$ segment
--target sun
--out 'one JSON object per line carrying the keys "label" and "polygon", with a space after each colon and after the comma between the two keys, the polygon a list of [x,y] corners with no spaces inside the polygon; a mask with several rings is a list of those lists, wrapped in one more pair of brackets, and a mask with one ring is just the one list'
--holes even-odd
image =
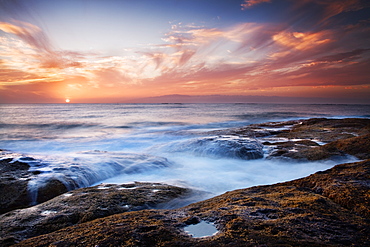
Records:
{"label": "sun", "polygon": [[67,103],[71,102],[69,101],[71,100],[67,98],[65,101]]}

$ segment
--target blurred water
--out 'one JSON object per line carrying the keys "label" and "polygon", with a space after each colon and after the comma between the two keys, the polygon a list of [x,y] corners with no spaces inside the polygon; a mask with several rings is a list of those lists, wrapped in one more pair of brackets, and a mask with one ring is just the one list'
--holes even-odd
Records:
{"label": "blurred water", "polygon": [[[336,164],[336,162],[297,163],[284,163],[262,159],[246,161],[225,158],[217,159],[195,156],[188,153],[178,153],[164,152],[153,147],[161,146],[206,135],[205,131],[243,126],[255,123],[317,117],[370,117],[370,105],[295,105],[263,104],[24,104],[12,104],[10,105],[0,105],[0,148],[19,153],[18,157],[30,156],[35,158],[32,169],[43,169],[43,178],[55,176],[60,178],[61,173],[77,180],[92,178],[76,184],[86,186],[103,181],[116,183],[134,181],[148,181],[165,182],[203,189],[217,194],[228,190],[283,181],[305,176],[318,170],[326,169]],[[134,164],[135,172],[127,172],[128,164]],[[162,160],[166,165],[156,167],[158,160]],[[2,154],[3,158],[10,156],[6,152]]]}

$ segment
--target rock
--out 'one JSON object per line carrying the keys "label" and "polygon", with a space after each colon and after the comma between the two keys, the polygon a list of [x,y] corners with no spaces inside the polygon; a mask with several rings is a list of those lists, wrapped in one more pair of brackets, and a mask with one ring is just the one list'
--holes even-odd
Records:
{"label": "rock", "polygon": [[[34,180],[40,173],[29,170],[30,166],[29,164],[8,158],[10,159],[6,159],[0,160],[0,214],[19,208],[24,208],[36,203],[44,202],[52,198],[68,191],[67,187],[60,181],[58,179],[52,178],[47,179],[44,183],[38,184],[31,189]],[[26,157],[19,160],[34,160],[30,157]]]}
{"label": "rock", "polygon": [[290,130],[276,135],[278,137],[283,137],[291,139],[315,139],[327,143],[341,139],[345,139],[370,133],[370,119],[351,118],[341,119],[312,118],[314,119],[302,120],[293,126]]}
{"label": "rock", "polygon": [[188,189],[156,183],[136,183],[129,184],[116,185],[108,184],[103,184],[93,187],[74,190],[43,203],[26,209],[20,209],[6,213],[0,217],[0,231],[2,235],[0,239],[0,246],[7,246],[28,238],[48,233],[70,226],[115,214],[124,212],[163,207],[176,199],[178,204],[183,199],[182,203],[189,203],[190,197],[195,196],[197,192]]}
{"label": "rock", "polygon": [[45,183],[38,187],[36,203],[37,202],[39,203],[47,201],[51,199],[68,191],[68,190],[67,186],[60,181],[56,179],[52,179],[52,178],[48,180]]}
{"label": "rock", "polygon": [[[97,151],[92,151],[80,153],[81,158],[77,158],[70,161],[61,159],[37,160],[31,157],[27,157],[7,151],[1,151],[16,158],[0,159],[0,214],[15,209],[22,208],[44,202],[68,191],[79,188],[89,186],[100,181],[117,175],[121,173],[133,174],[151,169],[158,169],[170,166],[171,164],[166,158],[143,154],[119,153],[120,152],[112,153]],[[49,169],[43,170],[45,168]]]}
{"label": "rock", "polygon": [[362,162],[345,164],[339,165],[326,171],[316,173],[307,177],[289,182],[284,183],[286,184],[306,189],[318,194],[322,195],[336,203],[348,209],[354,214],[358,214],[369,219],[370,219],[370,159]]}
{"label": "rock", "polygon": [[254,124],[241,128],[213,131],[209,134],[213,134],[235,136],[239,138],[256,138],[264,145],[269,147],[267,154],[267,159],[292,159],[310,161],[329,159],[336,157],[344,157],[348,154],[355,156],[360,159],[366,159],[370,157],[369,152],[370,119],[355,118],[337,119],[313,118],[313,119],[276,122],[258,124]]}
{"label": "rock", "polygon": [[215,158],[233,158],[246,160],[263,158],[263,145],[258,141],[254,139],[247,138],[243,138],[232,136],[213,136],[209,137],[205,137],[193,139],[169,145],[164,148],[168,152],[186,152],[191,153],[198,156],[203,156]]}
{"label": "rock", "polygon": [[9,158],[8,159],[4,159],[0,160],[0,171],[1,173],[8,172],[17,172],[19,173],[23,171],[27,171],[30,167],[27,163],[25,163],[17,161],[13,161],[13,159]]}
{"label": "rock", "polygon": [[[216,197],[177,209],[169,210],[144,210],[117,214],[76,225],[51,233],[28,239],[14,246],[366,246],[370,246],[369,190],[370,160],[362,162],[338,165],[326,171],[317,173],[308,177],[289,182],[232,191]],[[215,235],[202,238],[193,238],[184,231],[184,227],[199,222],[213,222],[219,232]]]}
{"label": "rock", "polygon": [[370,134],[366,134],[360,136],[334,141],[326,145],[325,146],[329,148],[336,148],[336,149],[351,155],[353,155],[360,159],[369,159],[370,157]]}
{"label": "rock", "polygon": [[17,161],[12,161],[14,160],[10,158],[0,160],[0,214],[17,208],[21,208],[29,205],[31,200],[28,196],[28,191],[27,189],[29,177],[34,174],[29,171],[29,165],[25,163]]}
{"label": "rock", "polygon": [[[329,119],[322,118],[316,119],[303,120],[292,126],[290,130],[274,135],[273,138],[286,138],[288,141],[278,141],[276,142],[266,141],[262,144],[274,147],[267,157],[268,159],[279,158],[284,158],[314,161],[319,160],[330,159],[336,157],[344,157],[349,154],[361,159],[365,159],[370,158],[370,119]],[[327,144],[321,146],[316,142],[323,142]]]}
{"label": "rock", "polygon": [[306,144],[302,146],[302,141],[293,141],[273,143],[263,143],[266,145],[276,145],[275,150],[271,152],[267,158],[270,159],[276,157],[284,158],[288,158],[313,161],[318,160],[329,159],[335,157],[343,157],[349,154],[361,159],[365,159],[370,158],[370,134],[344,139],[337,140],[329,143],[322,146],[316,145],[307,145],[310,141],[305,140]]}

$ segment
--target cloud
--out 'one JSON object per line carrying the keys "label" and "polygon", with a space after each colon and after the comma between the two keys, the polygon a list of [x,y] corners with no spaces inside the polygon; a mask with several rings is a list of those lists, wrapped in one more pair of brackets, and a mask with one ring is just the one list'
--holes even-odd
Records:
{"label": "cloud", "polygon": [[250,8],[254,6],[262,3],[267,3],[272,1],[270,0],[244,0],[244,2],[245,3],[241,4],[242,10],[246,10],[244,9]]}
{"label": "cloud", "polygon": [[[31,54],[33,60],[37,60],[40,64],[40,68],[58,68],[77,67],[81,65],[77,60],[76,62],[74,56],[78,53],[64,52],[58,52],[51,44],[48,38],[40,28],[30,23],[20,21],[16,20],[12,20],[15,24],[4,22],[0,22],[0,30],[9,34],[15,35],[21,39],[24,42],[22,46],[24,55],[22,56]],[[13,39],[8,39],[8,48],[15,45],[16,41]],[[34,51],[30,51],[31,48]]]}
{"label": "cloud", "polygon": [[318,62],[344,62],[356,60],[360,58],[361,56],[362,55],[370,51],[370,49],[357,49],[347,52],[339,53],[327,56],[325,56],[316,60]]}
{"label": "cloud", "polygon": [[32,24],[16,20],[12,20],[17,25],[13,24],[4,22],[0,22],[0,30],[4,31],[4,32],[16,35],[28,44],[34,48],[44,52],[51,52],[52,48],[50,43],[48,39],[44,34],[40,28]]}
{"label": "cloud", "polygon": [[[33,24],[13,20],[9,22],[0,22],[0,29],[9,35],[0,38],[0,80],[2,95],[8,90],[14,95],[26,95],[28,89],[32,95],[42,95],[45,99],[52,95],[56,97],[97,97],[141,96],[182,93],[197,95],[202,94],[269,94],[284,94],[287,89],[297,92],[316,87],[357,88],[366,87],[369,83],[370,49],[368,45],[369,23],[364,21],[350,23],[336,22],[338,14],[363,9],[363,2],[359,0],[334,1],[330,0],[290,1],[290,8],[281,9],[285,22],[246,22],[217,28],[194,25],[175,24],[164,36],[161,44],[152,45],[120,56],[112,56],[96,53],[83,53],[59,50],[54,47],[41,29]],[[245,1],[243,8],[249,8],[266,1]]]}
{"label": "cloud", "polygon": [[[368,34],[367,26],[341,26],[330,29],[303,31],[296,31],[294,25],[289,26],[265,23],[244,23],[222,29],[207,29],[203,27],[188,28],[177,26],[175,33],[168,33],[166,37],[178,34],[181,38],[164,39],[177,49],[162,51],[161,56],[152,56],[158,59],[157,68],[162,73],[158,76],[149,80],[144,80],[144,84],[156,85],[167,93],[174,93],[180,88],[188,93],[205,92],[209,93],[226,92],[232,93],[265,90],[275,90],[288,87],[314,87],[327,85],[340,87],[356,85],[367,85],[370,78],[365,68],[369,65],[367,59],[369,55],[367,46],[363,35]],[[190,51],[190,58],[180,64],[178,57]],[[187,36],[181,33],[192,34]]]}
{"label": "cloud", "polygon": [[314,3],[324,7],[325,19],[332,17],[344,12],[356,11],[370,6],[369,2],[360,0],[340,0],[342,1],[334,0],[305,0],[301,2]]}
{"label": "cloud", "polygon": [[304,51],[304,50],[315,49],[320,46],[329,42],[333,42],[332,35],[330,31],[324,30],[326,31],[312,32],[297,32],[283,31],[276,34],[272,36],[272,40],[278,44],[286,47],[290,49]]}

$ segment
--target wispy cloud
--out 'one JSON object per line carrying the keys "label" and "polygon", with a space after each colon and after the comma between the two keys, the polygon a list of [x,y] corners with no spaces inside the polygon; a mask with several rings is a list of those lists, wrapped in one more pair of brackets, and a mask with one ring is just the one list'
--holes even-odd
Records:
{"label": "wispy cloud", "polygon": [[[190,24],[173,24],[163,36],[160,44],[150,45],[115,56],[104,55],[98,52],[90,53],[66,51],[55,48],[41,28],[32,24],[15,20],[8,22],[0,22],[0,30],[7,34],[0,38],[0,90],[20,95],[20,91],[27,90],[35,95],[59,97],[88,97],[112,97],[156,95],[179,93],[194,94],[253,94],[282,93],[286,90],[300,90],[305,87],[307,91],[319,87],[336,87],[348,90],[368,90],[370,61],[369,32],[368,21],[350,23],[340,22],[331,25],[333,18],[342,13],[359,10],[364,7],[363,1],[357,0],[336,1],[332,0],[310,0],[292,1],[293,5],[285,11],[293,13],[283,23],[251,22],[240,23],[216,28]],[[275,1],[261,0],[250,0],[243,3],[246,12],[255,5]]]}
{"label": "wispy cloud", "polygon": [[244,2],[245,3],[241,4],[242,9],[244,10],[248,8],[250,8],[254,6],[262,3],[271,2],[271,0],[244,0]]}

